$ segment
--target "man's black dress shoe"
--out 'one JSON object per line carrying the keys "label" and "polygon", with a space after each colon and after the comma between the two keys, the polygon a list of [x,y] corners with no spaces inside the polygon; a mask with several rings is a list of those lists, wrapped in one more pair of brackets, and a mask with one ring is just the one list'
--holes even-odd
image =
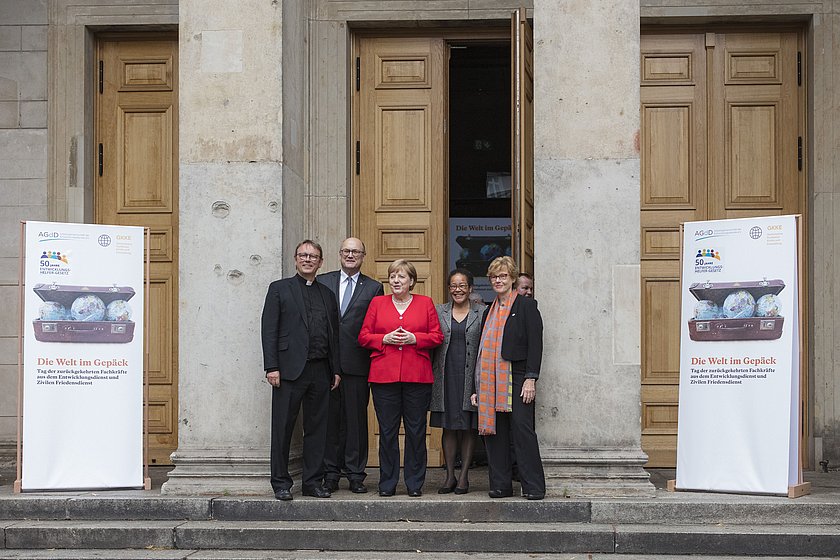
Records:
{"label": "man's black dress shoe", "polygon": [[307,496],[319,498],[330,498],[331,494],[328,490],[320,486],[302,490],[302,496]]}
{"label": "man's black dress shoe", "polygon": [[391,497],[395,495],[395,490],[388,491],[380,490],[379,492],[379,496],[382,497]]}
{"label": "man's black dress shoe", "polygon": [[409,490],[408,492],[408,496],[413,497],[418,497],[422,496],[422,490],[418,489],[414,490]]}
{"label": "man's black dress shoe", "polygon": [[339,487],[339,480],[330,479],[329,480],[325,480],[323,484],[323,488],[332,493],[336,492]]}
{"label": "man's black dress shoe", "polygon": [[488,496],[491,498],[504,498],[513,496],[512,490],[503,490],[496,489],[488,491]]}
{"label": "man's black dress shoe", "polygon": [[292,492],[288,489],[280,489],[275,492],[275,498],[279,500],[285,501],[289,501],[293,499]]}
{"label": "man's black dress shoe", "polygon": [[540,500],[544,499],[545,495],[543,494],[534,494],[524,493],[522,496],[528,500]]}
{"label": "man's black dress shoe", "polygon": [[364,483],[360,481],[350,481],[350,487],[351,492],[356,493],[367,493],[368,489]]}

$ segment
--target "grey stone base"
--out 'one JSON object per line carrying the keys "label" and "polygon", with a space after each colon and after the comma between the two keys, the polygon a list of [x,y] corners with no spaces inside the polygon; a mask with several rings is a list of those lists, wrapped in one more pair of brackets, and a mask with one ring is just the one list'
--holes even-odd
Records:
{"label": "grey stone base", "polygon": [[591,449],[569,448],[542,448],[541,450],[549,494],[571,497],[650,497],[654,495],[655,489],[643,467],[648,457],[638,448],[607,448]]}
{"label": "grey stone base", "polygon": [[[171,455],[175,467],[169,474],[168,481],[161,486],[161,494],[178,495],[271,495],[272,491],[269,480],[269,452],[267,448],[261,449],[228,449],[220,450],[206,449],[186,451],[179,450]],[[292,449],[290,459],[290,470],[293,476],[300,473],[301,457],[300,449]]]}

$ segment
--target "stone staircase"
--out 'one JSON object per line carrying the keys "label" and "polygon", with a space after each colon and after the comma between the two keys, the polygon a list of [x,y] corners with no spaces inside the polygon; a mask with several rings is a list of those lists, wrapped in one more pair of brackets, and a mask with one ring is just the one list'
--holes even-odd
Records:
{"label": "stone staircase", "polygon": [[374,494],[354,495],[342,489],[329,500],[296,496],[293,502],[279,502],[270,497],[173,497],[147,492],[97,492],[29,495],[0,494],[0,519],[5,547],[0,550],[0,558],[389,558],[477,558],[485,558],[649,558],[655,555],[705,557],[840,557],[840,498],[833,492],[796,499],[659,492],[651,499],[581,499],[549,498],[538,503],[519,499],[490,500],[483,491],[461,496],[428,494],[418,499],[405,497],[381,498]]}

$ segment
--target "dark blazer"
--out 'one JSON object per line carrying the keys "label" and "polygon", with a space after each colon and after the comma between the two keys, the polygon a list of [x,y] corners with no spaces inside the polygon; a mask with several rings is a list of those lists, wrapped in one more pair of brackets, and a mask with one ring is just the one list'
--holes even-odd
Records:
{"label": "dark blazer", "polygon": [[[374,297],[384,295],[383,285],[364,274],[360,274],[347,309],[343,316],[339,315],[339,342],[341,374],[368,377],[370,362],[370,350],[360,346],[357,341],[369,304]],[[332,291],[335,302],[340,310],[339,285],[341,278],[340,270],[318,275],[317,280]]]}
{"label": "dark blazer", "polygon": [[[451,335],[452,302],[435,305],[444,339],[443,343],[432,352],[434,380],[430,410],[434,412],[445,412],[444,385],[446,354],[449,347]],[[481,318],[486,306],[472,303],[466,318],[466,356],[464,390],[462,409],[470,412],[478,409],[471,404],[470,396],[475,392],[475,367],[482,328]]]}
{"label": "dark blazer", "polygon": [[[511,361],[512,373],[525,374],[526,378],[539,379],[543,346],[542,336],[543,332],[543,322],[535,299],[522,296],[516,296],[503,331],[501,354],[503,359]],[[490,308],[486,307],[482,319],[482,333]]]}
{"label": "dark blazer", "polygon": [[[279,371],[281,379],[292,381],[299,377],[306,363],[309,349],[309,333],[300,279],[296,276],[275,281],[269,286],[262,314],[262,343],[265,372]],[[328,356],[331,374],[339,374],[338,310],[333,293],[326,287],[316,281],[314,284],[324,300],[327,312],[329,330],[328,334],[329,346]]]}

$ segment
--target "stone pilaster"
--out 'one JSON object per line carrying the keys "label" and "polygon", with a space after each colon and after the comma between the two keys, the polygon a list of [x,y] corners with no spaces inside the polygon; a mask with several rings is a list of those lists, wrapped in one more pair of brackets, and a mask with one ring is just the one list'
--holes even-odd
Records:
{"label": "stone pilaster", "polygon": [[544,370],[539,383],[537,421],[548,485],[554,492],[569,495],[650,496],[654,489],[642,467],[646,460],[640,441],[639,276],[640,189],[638,140],[639,122],[639,3],[631,0],[605,3],[576,0],[565,2],[538,0],[534,1],[535,38],[535,226],[537,295],[545,322]]}

